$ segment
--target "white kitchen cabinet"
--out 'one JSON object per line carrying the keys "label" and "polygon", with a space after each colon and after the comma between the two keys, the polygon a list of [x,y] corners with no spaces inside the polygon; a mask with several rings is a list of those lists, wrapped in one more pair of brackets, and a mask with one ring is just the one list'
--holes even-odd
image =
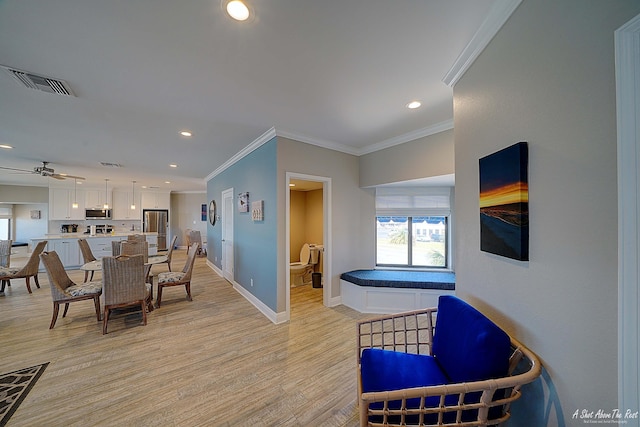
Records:
{"label": "white kitchen cabinet", "polygon": [[[128,191],[120,191],[116,190],[112,192],[113,206],[113,220],[141,220],[142,216],[141,214],[142,210],[140,193],[135,193]],[[135,209],[131,209],[132,202],[135,206]]]}
{"label": "white kitchen cabinet", "polygon": [[170,192],[154,192],[148,191],[146,192],[142,192],[142,209],[170,209]]}
{"label": "white kitchen cabinet", "polygon": [[90,248],[95,258],[100,259],[105,256],[112,256],[112,241],[117,241],[126,239],[126,237],[92,237],[87,239]]}
{"label": "white kitchen cabinet", "polygon": [[47,248],[48,251],[55,251],[60,259],[65,268],[68,267],[76,267],[82,264],[80,255],[80,251],[77,239],[52,239],[48,241]]}
{"label": "white kitchen cabinet", "polygon": [[109,204],[110,208],[112,203],[111,196],[110,192],[106,192],[104,190],[87,189],[85,192],[85,208],[103,208],[105,202]]}
{"label": "white kitchen cabinet", "polygon": [[[49,188],[49,220],[85,220],[85,212],[84,208],[85,204],[85,193],[83,190],[79,190],[59,188]],[[73,209],[72,205],[74,202],[78,202],[78,208]]]}

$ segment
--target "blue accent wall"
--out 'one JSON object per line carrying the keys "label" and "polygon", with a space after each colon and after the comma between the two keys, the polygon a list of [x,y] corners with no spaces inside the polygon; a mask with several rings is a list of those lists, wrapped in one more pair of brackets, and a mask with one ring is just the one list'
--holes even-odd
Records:
{"label": "blue accent wall", "polygon": [[[272,310],[277,312],[277,146],[277,137],[270,140],[207,182],[207,199],[216,201],[218,213],[220,220],[213,226],[207,224],[208,260],[221,269],[222,250],[221,239],[223,215],[221,194],[225,190],[233,187],[234,195],[233,223],[234,227],[234,280]],[[264,200],[264,221],[254,222],[251,216],[251,209],[245,213],[238,212],[238,194],[249,192],[249,207],[253,201]]]}

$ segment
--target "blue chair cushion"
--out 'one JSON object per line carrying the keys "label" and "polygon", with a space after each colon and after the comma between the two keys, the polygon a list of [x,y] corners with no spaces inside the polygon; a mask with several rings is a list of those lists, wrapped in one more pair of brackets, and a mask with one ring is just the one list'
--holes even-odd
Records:
{"label": "blue chair cushion", "polygon": [[[447,378],[433,357],[426,355],[419,355],[373,348],[363,350],[361,361],[361,372],[363,392],[370,392],[389,391],[408,388],[447,384]],[[420,399],[410,399],[407,403],[407,407],[417,407]],[[393,402],[392,407],[399,408],[401,401]],[[435,405],[438,405],[438,398],[434,397]]]}
{"label": "blue chair cushion", "polygon": [[433,355],[451,383],[476,381],[506,376],[508,372],[510,349],[510,339],[508,335],[476,309],[455,296],[443,295],[439,299],[435,331],[433,342]]}

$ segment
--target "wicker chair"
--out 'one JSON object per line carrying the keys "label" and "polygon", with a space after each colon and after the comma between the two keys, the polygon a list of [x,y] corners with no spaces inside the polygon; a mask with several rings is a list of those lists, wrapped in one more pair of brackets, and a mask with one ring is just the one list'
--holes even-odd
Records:
{"label": "wicker chair", "polygon": [[158,255],[158,257],[165,257],[166,259],[160,262],[156,262],[155,264],[158,265],[164,263],[168,265],[169,272],[171,272],[171,265],[172,255],[177,239],[177,235],[174,235],[172,239],[171,244],[166,254],[167,255]]}
{"label": "wicker chair", "polygon": [[25,278],[27,289],[29,293],[32,293],[30,285],[30,278],[33,277],[37,288],[40,288],[38,277],[38,271],[40,259],[39,256],[43,251],[48,242],[45,240],[38,243],[32,252],[28,261],[24,267],[0,267],[0,280],[2,284],[0,292],[3,292],[5,288],[5,283],[12,279]]}
{"label": "wicker chair", "polygon": [[130,256],[135,255],[143,255],[144,259],[144,263],[148,262],[148,241],[140,241],[128,240],[120,242],[120,255],[126,255]]}
{"label": "wicker chair", "polygon": [[[6,267],[6,268],[10,267],[10,259],[12,247],[12,240],[0,240],[0,267]],[[4,289],[5,284],[10,284],[8,280],[2,280],[2,289]]]}
{"label": "wicker chair", "polygon": [[206,250],[203,248],[202,243],[201,235],[200,231],[196,230],[190,230],[189,235],[189,246],[193,245],[195,243],[199,244],[198,255],[206,255]]}
{"label": "wicker chair", "polygon": [[157,293],[156,306],[160,307],[161,304],[163,288],[166,287],[184,285],[187,295],[187,300],[192,301],[190,285],[192,273],[196,255],[199,248],[199,243],[193,243],[188,250],[187,259],[182,272],[163,272],[158,275],[158,288]]}
{"label": "wicker chair", "polygon": [[147,235],[138,234],[134,234],[132,235],[128,235],[127,238],[128,241],[134,241],[143,242],[147,241],[146,236]]}
{"label": "wicker chair", "polygon": [[[433,358],[434,331],[438,332],[438,325],[433,323],[439,308],[429,308],[410,312],[385,316],[358,322],[357,327],[358,394],[361,426],[437,426],[444,425],[467,426],[480,426],[497,425],[510,419],[510,403],[521,397],[521,386],[534,381],[541,373],[541,365],[536,355],[516,340],[503,332],[507,341],[504,364],[506,375],[485,380],[453,382],[444,378],[430,382],[425,386],[413,385],[406,388],[381,388],[376,391],[363,392],[363,378],[371,374],[385,376],[393,382],[400,376],[389,366],[363,366],[363,352],[368,352],[366,362],[371,362],[373,353],[382,360],[392,361],[402,364],[401,372],[411,372],[409,382],[416,382],[415,378],[420,377],[419,371],[406,365],[419,359],[418,366],[428,368],[427,359],[438,360],[435,364],[440,367],[443,359]],[[473,364],[484,355],[458,353],[453,359],[460,357]],[[452,334],[450,348],[457,348],[455,341],[466,333]],[[442,328],[448,330],[443,323]]]}
{"label": "wicker chair", "polygon": [[151,300],[150,285],[145,282],[145,277],[148,272],[149,266],[145,266],[142,254],[131,256],[122,255],[117,257],[102,257],[102,264],[104,304],[103,315],[103,334],[107,334],[107,326],[111,310],[119,308],[134,306],[140,306],[142,313],[143,321],[143,325],[147,325],[147,310],[152,311]]}
{"label": "wicker chair", "polygon": [[[78,239],[78,243],[83,257],[84,263],[85,264],[96,260],[86,239]],[[84,283],[85,281],[86,283],[89,276],[89,271],[85,271]],[[93,281],[94,271],[90,271],[91,275],[88,281]]]}
{"label": "wicker chair", "polygon": [[65,304],[63,315],[65,318],[71,302],[93,299],[96,313],[97,320],[100,321],[100,296],[102,292],[102,282],[87,282],[80,284],[76,284],[69,278],[59,257],[55,251],[50,252],[44,252],[39,256],[45,267],[49,280],[53,302],[53,314],[49,329],[53,328],[57,320],[59,311],[59,305],[63,303]]}

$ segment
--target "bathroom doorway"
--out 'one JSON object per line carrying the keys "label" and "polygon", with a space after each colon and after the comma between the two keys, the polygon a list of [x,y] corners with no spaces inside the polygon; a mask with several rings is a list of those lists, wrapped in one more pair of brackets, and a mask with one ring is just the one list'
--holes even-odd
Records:
{"label": "bathroom doorway", "polygon": [[[286,173],[286,188],[286,253],[285,258],[287,262],[285,273],[286,279],[286,318],[290,319],[292,276],[290,263],[299,261],[300,250],[304,243],[311,245],[318,255],[317,263],[312,266],[314,273],[320,273],[322,287],[314,289],[322,293],[322,304],[329,307],[331,291],[330,251],[331,245],[330,209],[331,179],[327,177],[314,176],[295,173]],[[312,288],[313,282],[309,282],[307,277],[306,284],[302,285]],[[300,278],[294,278],[295,283],[299,283]]]}

